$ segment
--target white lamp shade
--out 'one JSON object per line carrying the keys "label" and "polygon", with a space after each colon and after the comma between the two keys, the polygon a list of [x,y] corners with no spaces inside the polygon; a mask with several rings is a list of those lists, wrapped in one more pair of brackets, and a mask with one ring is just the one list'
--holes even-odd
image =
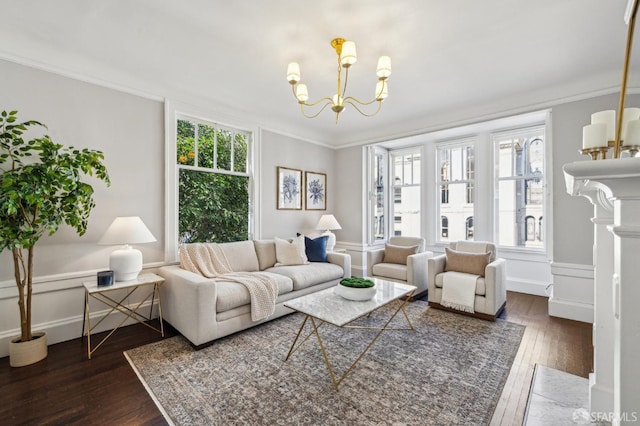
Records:
{"label": "white lamp shade", "polygon": [[137,215],[133,217],[117,217],[109,227],[99,242],[102,245],[124,245],[123,248],[113,251],[110,256],[109,266],[114,272],[115,281],[128,281],[135,280],[142,269],[143,263],[142,252],[129,246],[129,244],[139,244],[153,242],[157,240]]}
{"label": "white lamp shade", "polygon": [[304,84],[299,84],[296,88],[296,96],[299,102],[304,102],[309,98],[307,86]]}
{"label": "white lamp shade", "polygon": [[155,242],[156,239],[140,218],[136,216],[130,217],[118,217],[114,220],[98,243],[99,245],[104,245],[140,244],[143,243]]}
{"label": "white lamp shade", "polygon": [[625,108],[623,114],[622,130],[621,139],[624,141],[627,137],[627,127],[629,122],[640,119],[640,108]]}
{"label": "white lamp shade", "polygon": [[390,76],[391,74],[391,61],[389,56],[382,56],[378,58],[377,72],[377,76],[380,78],[386,78]]}
{"label": "white lamp shade", "polygon": [[627,123],[626,132],[626,136],[623,142],[623,146],[635,146],[640,145],[640,120],[631,120]]}
{"label": "white lamp shade", "polygon": [[292,62],[288,64],[287,73],[287,79],[291,84],[296,83],[301,80],[300,79],[300,69],[299,64],[295,62]]}
{"label": "white lamp shade", "polygon": [[605,147],[608,145],[607,138],[607,125],[604,123],[595,123],[583,127],[583,149],[591,149]]}
{"label": "white lamp shade", "polygon": [[357,61],[356,47],[354,41],[345,41],[342,45],[341,55],[340,53],[341,64],[346,67],[355,64]]}
{"label": "white lamp shade", "polygon": [[616,118],[616,110],[606,110],[595,113],[591,115],[591,124],[605,123],[606,127],[606,137],[607,141],[611,141],[615,140]]}
{"label": "white lamp shade", "polygon": [[342,229],[340,225],[336,219],[333,214],[325,214],[327,215],[322,215],[317,225],[316,229],[321,230],[337,230]]}

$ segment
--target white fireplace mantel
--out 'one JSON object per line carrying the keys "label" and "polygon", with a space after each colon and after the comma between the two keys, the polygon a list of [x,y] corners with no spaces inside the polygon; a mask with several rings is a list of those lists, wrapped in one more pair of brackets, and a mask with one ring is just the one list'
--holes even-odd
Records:
{"label": "white fireplace mantel", "polygon": [[594,228],[594,264],[595,268],[594,323],[594,373],[590,379],[590,407],[592,412],[608,415],[614,425],[640,421],[640,309],[640,158],[625,158],[613,160],[581,161],[568,164],[563,167],[568,194],[582,196],[589,199],[595,207]]}

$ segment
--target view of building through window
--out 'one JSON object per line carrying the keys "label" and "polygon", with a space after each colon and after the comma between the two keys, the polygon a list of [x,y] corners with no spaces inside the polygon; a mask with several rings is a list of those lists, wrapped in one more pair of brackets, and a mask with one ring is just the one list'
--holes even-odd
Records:
{"label": "view of building through window", "polygon": [[523,131],[516,131],[492,136],[495,144],[497,178],[496,182],[498,221],[497,231],[498,243],[503,246],[543,248],[544,178],[544,130],[541,126]]}
{"label": "view of building through window", "polygon": [[372,228],[373,241],[379,241],[386,240],[385,213],[386,182],[387,174],[387,158],[386,151],[379,149],[374,149],[372,161],[372,201],[371,199],[373,218]]}
{"label": "view of building through window", "polygon": [[248,160],[249,145],[251,138],[250,133],[188,118],[177,119],[176,159],[178,171],[178,237],[180,243],[195,242],[226,242],[244,240],[249,238],[249,190],[250,178]]}
{"label": "view of building through window", "polygon": [[393,235],[398,236],[421,236],[421,199],[420,195],[421,189],[421,155],[418,149],[416,152],[401,154],[394,154],[392,151],[393,183],[393,189],[394,199],[392,204],[394,221],[393,224]]}
{"label": "view of building through window", "polygon": [[438,236],[440,241],[474,240],[473,220],[474,212],[474,190],[475,168],[474,141],[470,140],[453,143],[440,144],[437,148],[438,182],[438,190],[440,191],[439,204],[440,219]]}

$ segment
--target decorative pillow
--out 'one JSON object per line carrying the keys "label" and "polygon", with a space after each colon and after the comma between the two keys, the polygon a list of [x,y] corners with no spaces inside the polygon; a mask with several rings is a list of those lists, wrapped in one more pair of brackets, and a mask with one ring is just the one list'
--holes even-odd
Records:
{"label": "decorative pillow", "polygon": [[486,267],[490,262],[492,252],[478,254],[480,253],[468,253],[445,248],[446,258],[445,267],[445,271],[451,271],[467,273],[477,275],[484,277]]}
{"label": "decorative pillow", "polygon": [[305,236],[305,252],[307,257],[310,262],[327,262],[327,252],[326,247],[329,236],[323,236],[312,239]]}
{"label": "decorative pillow", "polygon": [[276,266],[299,265],[309,263],[305,251],[305,243],[304,236],[301,235],[295,238],[290,242],[286,240],[275,237],[276,261],[275,267]]}
{"label": "decorative pillow", "polygon": [[417,253],[419,247],[418,245],[412,246],[398,246],[389,244],[385,244],[384,263],[390,263],[406,265],[408,256]]}

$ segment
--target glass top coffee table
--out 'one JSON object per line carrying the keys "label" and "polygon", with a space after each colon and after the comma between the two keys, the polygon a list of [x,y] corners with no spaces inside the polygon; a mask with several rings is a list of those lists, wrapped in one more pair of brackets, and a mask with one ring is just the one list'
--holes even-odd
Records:
{"label": "glass top coffee table", "polygon": [[[344,298],[335,293],[335,287],[333,287],[288,301],[283,305],[306,315],[287,355],[285,361],[311,336],[315,334],[334,386],[337,391],[341,382],[352,370],[384,331],[395,330],[415,330],[404,308],[406,303],[417,289],[413,286],[374,278],[376,286],[376,295],[369,301],[351,301]],[[333,370],[318,329],[324,323],[347,329],[373,329],[379,331],[364,350],[342,376],[338,378]],[[382,327],[376,327],[349,325],[357,319],[370,314],[374,311],[395,301],[399,305]],[[393,328],[387,327],[399,312],[403,313],[409,327],[403,328]],[[307,322],[310,322],[312,329],[310,333],[304,337],[298,347],[296,344],[300,338]]]}

